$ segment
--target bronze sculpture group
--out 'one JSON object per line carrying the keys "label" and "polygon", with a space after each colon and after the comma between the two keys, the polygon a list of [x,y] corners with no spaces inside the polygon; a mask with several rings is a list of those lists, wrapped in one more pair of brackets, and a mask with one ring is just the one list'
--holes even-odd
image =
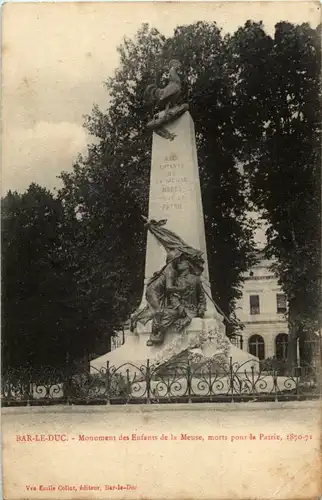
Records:
{"label": "bronze sculpture group", "polygon": [[203,317],[206,309],[206,299],[201,280],[203,269],[203,260],[201,256],[201,252],[190,247],[174,233],[163,227],[166,221],[150,221],[146,224],[150,230],[167,251],[166,263],[164,267],[150,278],[146,290],[146,297],[147,305],[132,315],[132,331],[136,328],[137,322],[145,324],[152,319],[152,331],[147,346],[163,344],[166,332],[171,329],[177,332],[182,332],[190,323],[194,317]]}

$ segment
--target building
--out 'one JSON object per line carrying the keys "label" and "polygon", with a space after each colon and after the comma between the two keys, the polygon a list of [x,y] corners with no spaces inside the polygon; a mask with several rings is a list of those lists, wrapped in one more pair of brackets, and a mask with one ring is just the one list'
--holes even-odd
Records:
{"label": "building", "polygon": [[270,358],[274,356],[279,359],[286,359],[287,355],[288,335],[288,325],[286,317],[287,305],[286,298],[280,287],[276,278],[270,268],[273,262],[265,258],[264,254],[261,250],[257,255],[258,259],[258,263],[245,273],[244,278],[243,294],[241,299],[237,302],[236,315],[244,326],[242,333],[242,343],[237,344],[260,359]]}

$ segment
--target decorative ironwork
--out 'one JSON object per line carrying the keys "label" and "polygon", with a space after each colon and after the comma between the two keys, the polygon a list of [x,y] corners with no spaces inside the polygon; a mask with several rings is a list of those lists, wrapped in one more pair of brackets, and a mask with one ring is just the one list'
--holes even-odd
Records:
{"label": "decorative ironwork", "polygon": [[2,405],[87,404],[120,404],[143,403],[192,402],[251,401],[279,401],[287,399],[316,399],[321,397],[319,367],[302,363],[301,366],[290,369],[284,360],[275,360],[260,362],[249,360],[242,364],[233,363],[231,359],[226,362],[219,358],[211,361],[201,361],[188,355],[184,358],[175,360],[158,366],[150,366],[149,359],[141,367],[129,362],[117,367],[108,365],[93,373],[82,371],[78,373],[50,368],[43,368],[37,373],[26,370],[12,370],[2,375]]}
{"label": "decorative ironwork", "polygon": [[42,367],[41,371],[30,372],[29,368],[17,370],[10,370],[2,376],[2,395],[1,393],[2,404],[10,403],[21,404],[31,404],[32,402],[36,404],[48,404],[54,400],[56,404],[65,399],[65,375],[64,371],[49,367]]}

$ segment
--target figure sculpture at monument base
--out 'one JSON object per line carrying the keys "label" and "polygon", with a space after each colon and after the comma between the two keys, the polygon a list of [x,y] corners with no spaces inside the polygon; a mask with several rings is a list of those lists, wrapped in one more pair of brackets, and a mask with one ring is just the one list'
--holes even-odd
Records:
{"label": "figure sculpture at monument base", "polygon": [[[214,318],[204,318],[207,306],[206,295],[201,279],[204,268],[204,260],[201,252],[189,246],[178,236],[164,227],[166,220],[160,221],[151,220],[147,223],[147,227],[159,242],[168,250],[165,265],[148,280],[145,296],[146,303],[137,310],[131,317],[131,327],[126,336],[126,341],[124,345],[91,363],[93,369],[97,370],[108,361],[115,367],[126,366],[126,370],[133,373],[146,364],[148,359],[152,369],[165,365],[185,355],[198,362],[209,360],[223,365],[228,363],[228,358],[233,358],[235,363],[242,364],[251,359],[258,359],[233,346],[225,335],[223,319],[218,312]],[[247,369],[252,369],[250,364]]]}
{"label": "figure sculpture at monument base", "polygon": [[206,300],[200,277],[203,271],[204,261],[201,256],[201,252],[190,247],[179,237],[174,233],[163,227],[167,221],[148,221],[146,226],[167,251],[166,263],[164,267],[153,275],[147,285],[145,297],[148,304],[132,315],[131,328],[133,332],[138,322],[145,324],[152,319],[152,329],[150,337],[147,343],[148,346],[163,344],[166,332],[171,328],[180,333],[188,326],[194,317],[203,317],[206,307]]}

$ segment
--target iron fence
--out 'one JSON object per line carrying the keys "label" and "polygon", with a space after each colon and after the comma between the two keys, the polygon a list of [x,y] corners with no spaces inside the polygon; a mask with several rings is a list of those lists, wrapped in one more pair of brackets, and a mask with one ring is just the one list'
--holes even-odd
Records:
{"label": "iron fence", "polygon": [[204,362],[196,362],[188,358],[171,362],[161,366],[151,366],[149,359],[141,367],[129,362],[118,367],[107,365],[98,370],[71,372],[68,367],[62,370],[50,368],[43,368],[37,373],[26,370],[8,370],[2,377],[2,406],[62,404],[131,404],[203,402],[276,401],[310,399],[317,399],[321,397],[320,376],[320,367],[306,364],[290,369],[283,363],[266,365],[260,362],[248,361],[242,364],[233,363],[232,358],[225,362],[208,361]]}

